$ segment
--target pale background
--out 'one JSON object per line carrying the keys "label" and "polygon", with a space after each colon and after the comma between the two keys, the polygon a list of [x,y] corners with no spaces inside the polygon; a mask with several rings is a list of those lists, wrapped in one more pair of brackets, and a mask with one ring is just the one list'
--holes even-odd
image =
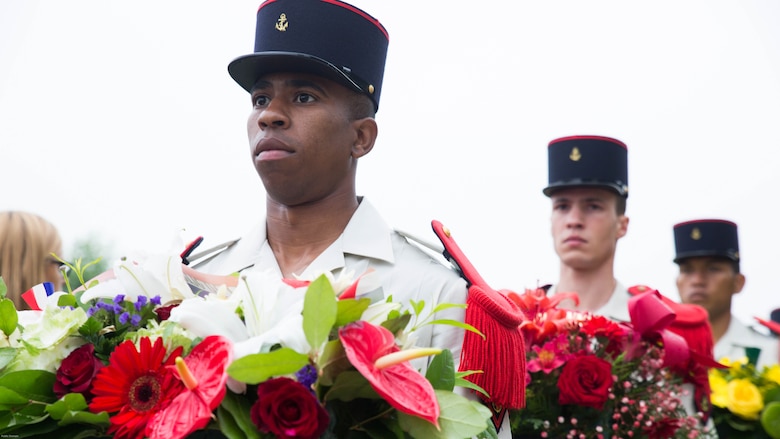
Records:
{"label": "pale background", "polygon": [[[557,280],[558,266],[549,231],[550,204],[540,191],[547,183],[547,143],[556,137],[579,134],[608,135],[626,142],[629,149],[629,233],[618,245],[616,275],[623,284],[648,284],[677,300],[672,225],[683,220],[711,217],[737,221],[747,287],[735,300],[735,314],[748,323],[779,305],[777,184],[780,152],[780,3],[775,0],[605,1],[515,1],[354,0],[354,4],[374,15],[388,28],[391,39],[378,122],[381,133],[375,150],[361,162],[357,186],[394,226],[433,240],[430,219],[442,220],[481,273],[494,287],[518,290]],[[182,227],[187,236],[205,235],[207,246],[238,236],[256,222],[264,208],[264,191],[249,159],[244,123],[251,105],[247,94],[230,79],[225,68],[232,58],[252,51],[257,0],[226,1],[4,0],[0,3],[0,209],[26,209],[42,214],[58,225],[67,246],[93,233],[118,256],[132,248],[163,252]]]}

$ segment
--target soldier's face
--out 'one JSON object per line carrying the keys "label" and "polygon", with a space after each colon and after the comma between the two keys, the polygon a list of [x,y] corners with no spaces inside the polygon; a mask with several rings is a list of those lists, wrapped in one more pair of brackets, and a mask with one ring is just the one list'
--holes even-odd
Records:
{"label": "soldier's face", "polygon": [[350,105],[351,92],[345,87],[333,81],[314,75],[298,73],[272,73],[260,78],[251,93],[253,108],[249,116],[247,126],[251,156],[256,169],[264,184],[268,196],[275,201],[289,206],[315,202],[328,197],[348,186],[348,182],[354,179],[357,155],[353,148],[361,134],[355,127],[355,121],[351,120]]}
{"label": "soldier's face", "polygon": [[628,218],[624,215],[617,215],[617,195],[606,189],[584,187],[555,190],[551,197],[552,205],[551,225],[555,249],[562,263],[575,269],[590,269],[598,267],[613,260],[617,242],[627,232]]}
{"label": "soldier's face", "polygon": [[723,258],[709,257],[692,257],[684,259],[679,262],[679,273],[677,279],[677,286],[681,301],[685,303],[691,303],[699,305],[708,310],[711,319],[730,313],[732,296],[741,291],[744,285],[745,279],[744,275],[736,272],[731,262]]}

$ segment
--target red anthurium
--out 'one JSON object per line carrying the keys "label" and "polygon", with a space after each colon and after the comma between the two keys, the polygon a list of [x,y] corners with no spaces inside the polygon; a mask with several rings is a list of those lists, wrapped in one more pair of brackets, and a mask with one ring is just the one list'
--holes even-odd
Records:
{"label": "red anthurium", "polygon": [[375,391],[399,411],[427,420],[438,427],[439,405],[432,386],[425,378],[406,361],[378,368],[375,361],[386,355],[400,351],[395,342],[393,334],[385,328],[362,321],[357,321],[344,326],[339,331],[339,336],[347,356],[351,363],[369,382]]}
{"label": "red anthurium", "polygon": [[221,336],[208,336],[192,350],[185,360],[177,356],[175,369],[179,378],[187,388],[180,394],[164,409],[156,414],[146,428],[146,435],[151,439],[171,439],[184,438],[194,431],[205,427],[212,417],[212,413],[224,398],[228,376],[226,370],[232,358],[233,345],[229,340]]}
{"label": "red anthurium", "polygon": [[294,288],[308,287],[312,281],[287,278],[282,278],[282,282]]}

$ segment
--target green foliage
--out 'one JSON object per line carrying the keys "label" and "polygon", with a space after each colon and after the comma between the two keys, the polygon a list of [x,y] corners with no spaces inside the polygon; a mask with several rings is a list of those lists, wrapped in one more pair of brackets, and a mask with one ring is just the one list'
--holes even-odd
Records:
{"label": "green foliage", "polygon": [[312,349],[317,350],[328,338],[333,327],[337,320],[337,315],[338,307],[335,292],[329,280],[325,275],[321,275],[310,284],[306,292],[304,300],[303,317],[303,328],[306,339]]}
{"label": "green foliage", "polygon": [[[85,285],[87,281],[106,271],[109,267],[109,263],[101,257],[110,254],[110,246],[100,241],[100,238],[95,235],[90,235],[75,242],[70,252],[70,263],[55,255],[58,260],[65,262],[69,269],[65,277],[66,284],[69,292]],[[90,262],[82,265],[83,261],[92,261]],[[74,269],[78,266],[78,270]]]}
{"label": "green foliage", "polygon": [[13,301],[3,297],[0,301],[0,329],[5,337],[9,337],[16,329],[18,321],[18,315]]}
{"label": "green foliage", "polygon": [[309,361],[308,356],[297,352],[292,349],[284,347],[268,353],[251,354],[233,361],[227,370],[228,375],[239,381],[251,384],[256,384],[264,381],[272,377],[292,374],[304,367]]}

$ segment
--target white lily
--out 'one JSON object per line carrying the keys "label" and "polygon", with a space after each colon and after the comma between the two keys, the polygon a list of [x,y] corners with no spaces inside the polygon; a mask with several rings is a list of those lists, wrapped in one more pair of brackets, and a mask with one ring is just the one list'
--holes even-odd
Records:
{"label": "white lily", "polygon": [[107,298],[112,299],[119,294],[124,294],[127,300],[135,301],[141,295],[149,297],[160,296],[162,303],[190,298],[195,296],[188,284],[183,273],[181,259],[178,254],[153,254],[149,255],[138,253],[116,262],[112,270],[96,285],[87,289],[81,297],[81,301],[85,303],[95,298]]}

